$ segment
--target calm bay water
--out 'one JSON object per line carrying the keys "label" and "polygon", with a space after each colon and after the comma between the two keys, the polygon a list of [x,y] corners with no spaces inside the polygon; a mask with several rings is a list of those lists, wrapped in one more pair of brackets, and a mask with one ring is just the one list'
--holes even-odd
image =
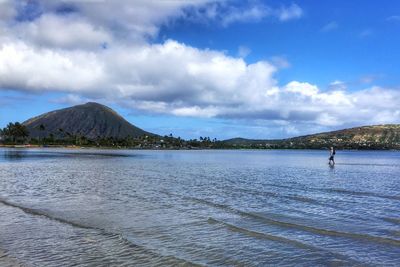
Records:
{"label": "calm bay water", "polygon": [[400,152],[338,151],[334,168],[328,167],[328,152],[324,151],[143,151],[57,150],[53,149],[27,150],[0,149],[0,266],[141,266],[170,265],[253,266],[280,265],[315,266],[319,265],[400,266]]}

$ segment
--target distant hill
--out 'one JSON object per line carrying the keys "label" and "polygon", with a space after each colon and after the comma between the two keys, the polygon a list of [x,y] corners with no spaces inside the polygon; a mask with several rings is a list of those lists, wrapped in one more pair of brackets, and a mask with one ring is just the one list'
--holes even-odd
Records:
{"label": "distant hill", "polygon": [[94,102],[90,102],[85,104],[75,106],[63,109],[52,111],[30,119],[22,123],[29,129],[30,137],[37,138],[42,138],[52,135],[56,138],[63,138],[76,135],[83,136],[89,139],[106,138],[111,137],[119,139],[129,137],[137,137],[145,135],[154,135],[143,130],[131,124],[109,107]]}
{"label": "distant hill", "polygon": [[302,136],[292,138],[277,140],[257,140],[238,138],[231,139],[223,141],[228,145],[234,147],[253,148],[326,148],[332,146],[339,148],[350,149],[400,149],[400,124],[388,124],[386,125],[381,125],[357,127],[348,129]]}

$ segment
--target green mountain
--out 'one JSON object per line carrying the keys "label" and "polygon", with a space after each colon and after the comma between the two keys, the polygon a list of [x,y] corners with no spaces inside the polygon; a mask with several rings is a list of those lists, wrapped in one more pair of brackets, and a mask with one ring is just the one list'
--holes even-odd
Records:
{"label": "green mountain", "polygon": [[90,102],[85,104],[75,106],[63,109],[52,111],[30,119],[23,123],[27,128],[32,138],[43,138],[52,135],[55,139],[60,139],[78,135],[90,139],[106,138],[110,137],[120,139],[128,137],[137,137],[147,135],[154,135],[143,130],[131,124],[109,107],[94,102]]}
{"label": "green mountain", "polygon": [[292,138],[277,140],[257,140],[238,138],[236,138],[223,141],[228,146],[244,148],[292,148],[296,149],[307,148],[327,148],[331,146],[341,149],[400,149],[400,124],[388,124],[386,125],[381,125],[357,127],[348,129],[302,136]]}

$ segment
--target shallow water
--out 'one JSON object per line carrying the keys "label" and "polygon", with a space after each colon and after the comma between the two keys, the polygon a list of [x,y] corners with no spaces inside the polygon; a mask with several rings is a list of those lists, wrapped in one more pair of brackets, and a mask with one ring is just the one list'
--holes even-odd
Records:
{"label": "shallow water", "polygon": [[255,266],[276,265],[316,266],[320,265],[345,266],[351,265],[400,266],[400,152],[338,151],[334,169],[327,165],[327,151],[304,151],[284,150],[262,151],[136,151],[44,149],[32,150],[0,149],[0,266],[143,266],[168,265]]}

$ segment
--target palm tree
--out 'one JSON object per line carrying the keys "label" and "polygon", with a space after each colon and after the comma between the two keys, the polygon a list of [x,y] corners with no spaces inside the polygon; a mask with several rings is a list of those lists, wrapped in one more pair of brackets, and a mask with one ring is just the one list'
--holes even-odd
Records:
{"label": "palm tree", "polygon": [[13,143],[20,140],[25,141],[26,137],[30,136],[29,135],[29,132],[26,126],[21,124],[18,122],[12,123],[10,122],[3,130],[3,135],[4,135],[11,138]]}

